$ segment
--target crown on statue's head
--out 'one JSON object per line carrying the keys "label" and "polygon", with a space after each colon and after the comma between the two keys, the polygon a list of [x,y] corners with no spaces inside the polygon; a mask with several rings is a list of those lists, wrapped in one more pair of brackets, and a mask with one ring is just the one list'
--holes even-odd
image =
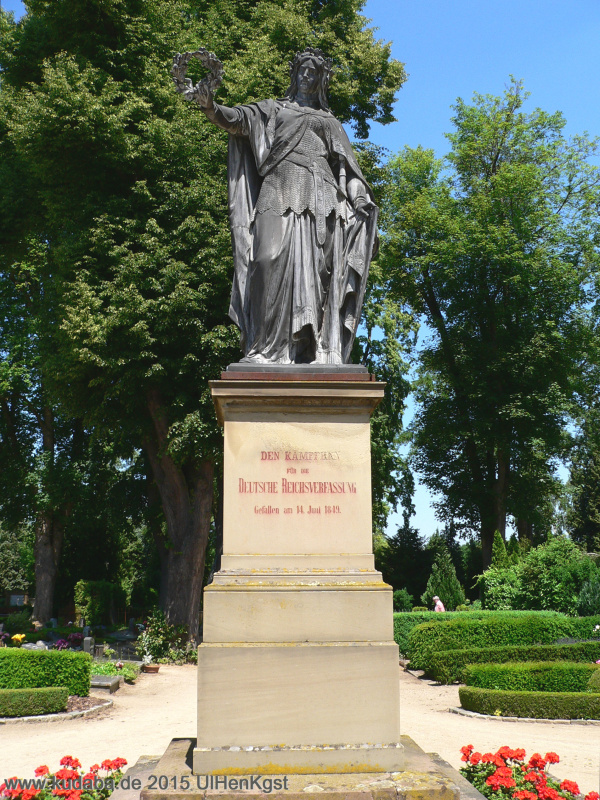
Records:
{"label": "crown on statue's head", "polygon": [[317,62],[327,85],[333,70],[333,62],[331,58],[326,57],[322,50],[318,48],[307,47],[304,51],[296,53],[293,61],[289,62],[290,72],[291,76],[295,73],[302,62],[309,59]]}

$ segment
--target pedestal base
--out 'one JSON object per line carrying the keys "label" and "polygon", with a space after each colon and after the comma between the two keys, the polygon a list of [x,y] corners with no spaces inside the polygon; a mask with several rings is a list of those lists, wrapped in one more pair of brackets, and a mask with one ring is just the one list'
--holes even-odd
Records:
{"label": "pedestal base", "polygon": [[[403,763],[401,770],[351,774],[287,774],[279,773],[280,777],[258,776],[250,771],[243,777],[223,775],[217,776],[193,775],[190,767],[195,743],[194,739],[174,739],[163,756],[153,762],[136,765],[127,772],[123,783],[113,794],[114,800],[206,800],[264,800],[265,794],[276,800],[304,800],[307,794],[318,793],[321,800],[438,800],[484,800],[483,796],[454,769],[435,754],[426,754],[406,735],[401,740]],[[126,779],[137,774],[141,776],[142,794],[126,790],[131,782]]]}

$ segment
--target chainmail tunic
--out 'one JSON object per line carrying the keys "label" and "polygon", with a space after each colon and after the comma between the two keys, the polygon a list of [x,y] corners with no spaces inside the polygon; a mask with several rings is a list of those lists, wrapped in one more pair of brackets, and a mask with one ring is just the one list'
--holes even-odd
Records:
{"label": "chainmail tunic", "polygon": [[[322,122],[317,115],[309,117],[304,135],[292,153],[273,168],[264,178],[255,210],[255,214],[269,212],[282,216],[289,210],[299,214],[307,210],[317,217],[317,198],[315,192],[315,172],[322,178],[323,192],[321,213],[326,217],[334,210],[338,217],[344,217],[344,208],[343,197],[338,191],[333,173],[327,159],[328,151]],[[297,154],[298,161],[309,162],[305,164],[294,163],[294,158]]]}

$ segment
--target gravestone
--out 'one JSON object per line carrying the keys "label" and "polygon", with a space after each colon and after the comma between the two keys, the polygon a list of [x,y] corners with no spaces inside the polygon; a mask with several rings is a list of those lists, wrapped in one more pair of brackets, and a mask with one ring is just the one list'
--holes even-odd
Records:
{"label": "gravestone", "polygon": [[84,652],[88,653],[94,657],[95,642],[94,638],[89,636],[85,636],[83,640],[83,648]]}

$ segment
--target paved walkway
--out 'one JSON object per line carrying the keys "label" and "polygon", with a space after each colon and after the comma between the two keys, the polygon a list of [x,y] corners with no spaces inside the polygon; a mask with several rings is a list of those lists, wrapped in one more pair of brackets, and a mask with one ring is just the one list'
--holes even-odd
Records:
{"label": "paved walkway", "polygon": [[[36,766],[47,764],[53,772],[64,754],[78,757],[85,768],[106,758],[125,757],[131,765],[142,755],[158,755],[163,753],[172,738],[195,736],[196,714],[196,668],[192,666],[162,666],[158,675],[141,675],[135,686],[125,686],[112,696],[114,706],[96,717],[54,722],[8,724],[0,727],[0,779],[14,776],[31,777]],[[400,670],[401,696],[401,732],[412,737],[426,752],[436,752],[455,767],[461,767],[459,747],[467,743],[481,751],[494,750],[503,745],[526,748],[527,753],[554,751],[560,755],[562,761],[552,769],[556,776],[577,781],[582,791],[599,790],[600,750],[600,726],[574,724],[510,722],[497,719],[476,720],[448,713],[447,709],[458,705],[458,688],[439,686]]]}

